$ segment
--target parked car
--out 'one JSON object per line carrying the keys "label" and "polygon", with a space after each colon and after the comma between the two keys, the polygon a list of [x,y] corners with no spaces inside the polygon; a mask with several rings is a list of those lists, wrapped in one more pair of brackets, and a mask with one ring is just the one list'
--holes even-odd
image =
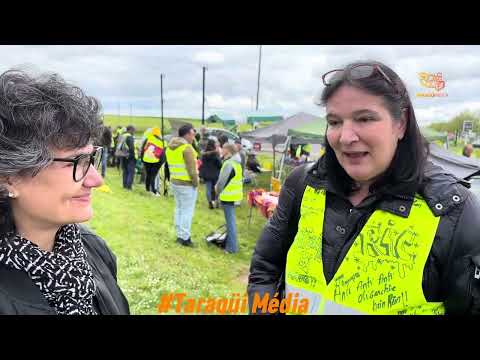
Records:
{"label": "parked car", "polygon": [[253,147],[253,144],[247,139],[242,138],[238,135],[228,130],[219,128],[207,128],[207,133],[208,137],[213,139],[217,141],[220,136],[223,135],[227,136],[229,143],[234,143],[236,139],[237,140],[240,139],[242,144],[242,148],[247,152],[252,151]]}
{"label": "parked car", "polygon": [[[228,130],[224,129],[211,128],[207,128],[207,134],[208,138],[218,141],[218,138],[222,135],[226,135],[230,143],[234,143],[236,139],[241,139],[243,149],[247,152],[251,151],[253,148],[253,144],[249,140],[242,138],[236,134]],[[164,137],[166,144],[168,144],[173,136],[173,135],[169,134]]]}

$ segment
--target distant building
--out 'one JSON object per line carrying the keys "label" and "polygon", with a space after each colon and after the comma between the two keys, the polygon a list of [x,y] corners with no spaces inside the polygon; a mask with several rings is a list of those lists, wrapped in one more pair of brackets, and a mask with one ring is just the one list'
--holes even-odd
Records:
{"label": "distant building", "polygon": [[253,125],[257,123],[268,122],[274,123],[279,122],[284,120],[284,117],[280,115],[268,114],[252,114],[247,116],[247,123],[253,126]]}
{"label": "distant building", "polygon": [[235,119],[224,116],[220,117],[219,115],[215,114],[213,115],[212,115],[206,119],[206,123],[222,123],[225,128],[229,129],[235,127],[236,123],[236,121]]}

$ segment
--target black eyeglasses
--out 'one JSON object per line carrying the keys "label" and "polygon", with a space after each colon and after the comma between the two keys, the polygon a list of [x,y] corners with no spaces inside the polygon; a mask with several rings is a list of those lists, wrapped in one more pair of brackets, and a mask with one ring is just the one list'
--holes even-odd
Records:
{"label": "black eyeglasses", "polygon": [[398,95],[403,96],[405,93],[406,89],[402,90],[398,88],[400,87],[392,81],[381,68],[378,64],[358,64],[357,65],[344,69],[336,69],[328,72],[322,76],[322,80],[325,86],[329,86],[339,80],[345,72],[348,78],[352,80],[356,80],[368,78],[373,77],[379,75],[386,81],[391,85]]}
{"label": "black eyeglasses", "polygon": [[85,178],[90,168],[90,165],[92,165],[97,169],[98,169],[102,159],[103,149],[102,147],[94,147],[93,153],[89,154],[82,154],[73,159],[67,158],[54,158],[53,161],[66,162],[73,163],[73,179],[75,182],[79,182]]}

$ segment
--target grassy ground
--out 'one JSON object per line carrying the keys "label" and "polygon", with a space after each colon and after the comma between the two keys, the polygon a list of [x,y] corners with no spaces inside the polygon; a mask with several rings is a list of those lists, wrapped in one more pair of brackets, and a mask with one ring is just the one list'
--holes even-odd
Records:
{"label": "grassy ground", "polygon": [[[462,153],[464,145],[462,143],[460,146],[460,144],[456,146],[452,145],[449,146],[449,151],[454,153],[458,155],[462,155]],[[472,158],[476,158],[476,159],[480,158],[480,149],[476,148],[475,147],[473,154],[472,153]]]}
{"label": "grassy ground", "polygon": [[[192,228],[192,239],[197,245],[195,249],[182,247],[175,242],[176,238],[173,221],[174,205],[174,197],[153,197],[144,191],[144,184],[138,184],[137,177],[133,191],[129,192],[121,188],[121,174],[114,168],[108,168],[106,182],[112,193],[102,192],[96,188],[93,198],[94,217],[88,225],[105,240],[117,256],[118,274],[118,282],[129,301],[132,314],[157,314],[156,307],[162,294],[172,292],[184,292],[193,297],[231,297],[233,293],[245,294],[250,259],[257,239],[266,221],[258,212],[253,212],[252,223],[248,226],[248,207],[246,201],[236,210],[239,245],[239,254],[227,255],[220,249],[215,246],[208,246],[203,238],[225,222],[222,209],[209,210],[207,206],[204,185],[200,187]],[[260,177],[257,186],[268,188],[269,176]]]}

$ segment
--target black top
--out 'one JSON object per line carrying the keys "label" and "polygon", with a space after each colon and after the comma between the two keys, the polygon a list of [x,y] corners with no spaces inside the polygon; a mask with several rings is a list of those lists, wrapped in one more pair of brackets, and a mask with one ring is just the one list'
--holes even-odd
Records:
{"label": "black top", "polygon": [[222,163],[217,153],[215,151],[210,153],[204,154],[201,158],[202,164],[199,170],[199,176],[205,180],[212,181],[216,182],[218,179],[222,165]]}
{"label": "black top", "polygon": [[[84,226],[80,225],[82,242],[86,253],[88,262],[91,266],[96,286],[96,292],[93,302],[97,314],[108,315],[126,315],[130,314],[128,302],[122,291],[117,284],[117,277],[116,258],[103,240]],[[56,315],[55,309],[50,306],[38,287],[32,281],[26,272],[14,269],[4,265],[0,265],[0,314],[5,315],[34,315],[47,314]]]}
{"label": "black top", "polygon": [[101,139],[101,144],[99,145],[103,146],[110,147],[112,142],[112,133],[110,129],[106,127],[103,132]]}
{"label": "black top", "polygon": [[294,170],[283,185],[276,211],[265,227],[256,245],[251,263],[248,290],[250,298],[257,292],[261,296],[267,292],[273,294],[284,287],[284,273],[287,253],[297,233],[302,197],[306,185],[325,189],[327,193],[322,246],[322,257],[327,284],[332,279],[355,239],[372,213],[379,209],[407,218],[413,203],[413,196],[416,192],[423,197],[434,214],[441,217],[433,244],[424,268],[422,286],[427,302],[444,302],[447,314],[480,314],[480,280],[476,274],[476,269],[480,269],[480,247],[478,243],[478,234],[480,230],[480,203],[473,193],[468,190],[464,181],[429,163],[425,171],[425,180],[413,188],[406,184],[383,187],[371,194],[358,205],[354,206],[348,201],[348,197],[339,190],[334,179],[328,178],[328,173],[322,165],[322,159],[315,164],[302,166]]}

